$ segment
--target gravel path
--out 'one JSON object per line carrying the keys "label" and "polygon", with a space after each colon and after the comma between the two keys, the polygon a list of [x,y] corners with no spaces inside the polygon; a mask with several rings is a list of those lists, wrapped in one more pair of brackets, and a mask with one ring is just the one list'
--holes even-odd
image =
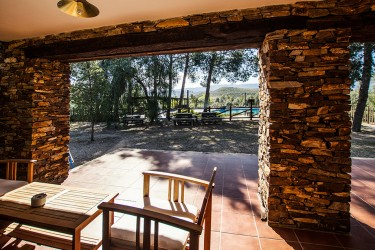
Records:
{"label": "gravel path", "polygon": [[[118,148],[131,148],[186,151],[215,152],[258,154],[258,127],[257,122],[241,121],[234,121],[232,122],[224,122],[224,124],[199,126],[175,126],[171,125],[157,126],[131,126],[121,129],[107,129],[104,124],[99,124],[95,126],[94,141],[90,141],[90,125],[87,123],[71,123],[71,133],[70,150],[77,166],[110,152]],[[375,126],[364,125],[362,133],[352,133],[352,157],[375,157]]]}

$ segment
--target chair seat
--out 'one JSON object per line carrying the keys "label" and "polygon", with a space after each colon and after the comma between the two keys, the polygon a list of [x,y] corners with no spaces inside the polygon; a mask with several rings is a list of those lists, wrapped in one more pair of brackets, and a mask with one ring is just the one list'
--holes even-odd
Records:
{"label": "chair seat", "polygon": [[4,179],[0,179],[0,196],[4,195],[6,193],[11,191],[15,189],[23,186],[27,184],[29,184],[25,181],[10,180]]}
{"label": "chair seat", "polygon": [[[165,214],[182,219],[193,222],[195,221],[198,214],[198,209],[194,206],[178,202],[170,202],[166,200],[145,197],[141,202],[137,203],[137,207]],[[135,247],[136,237],[135,229],[137,220],[135,216],[124,214],[111,228],[111,236],[117,244],[126,246]],[[178,249],[180,250],[185,248],[186,243],[188,236],[188,232],[165,224],[159,223],[159,249],[172,249],[170,250]],[[151,225],[151,244],[153,247],[154,237],[154,223],[152,220]],[[140,236],[140,242],[143,242],[143,219],[141,219]]]}

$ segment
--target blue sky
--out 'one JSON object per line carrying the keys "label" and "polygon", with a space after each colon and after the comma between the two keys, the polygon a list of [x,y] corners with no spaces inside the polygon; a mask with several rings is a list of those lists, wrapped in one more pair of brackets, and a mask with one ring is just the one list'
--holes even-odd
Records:
{"label": "blue sky", "polygon": [[[232,85],[247,84],[258,84],[258,77],[252,77],[248,80],[250,81],[244,82],[240,81],[236,83],[235,83]],[[191,80],[187,78],[185,88],[195,88],[202,87],[198,82],[194,83],[190,81]],[[179,78],[178,84],[175,85],[174,89],[181,89],[182,83],[182,73],[181,76]],[[225,85],[232,84],[224,79],[217,85]]]}

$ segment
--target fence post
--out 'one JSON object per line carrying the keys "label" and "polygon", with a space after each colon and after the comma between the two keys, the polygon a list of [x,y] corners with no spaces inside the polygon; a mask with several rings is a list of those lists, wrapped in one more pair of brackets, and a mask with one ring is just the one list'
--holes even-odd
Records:
{"label": "fence post", "polygon": [[231,103],[229,108],[231,109],[229,109],[230,113],[230,118],[229,119],[231,122],[232,118],[232,105]]}
{"label": "fence post", "polygon": [[253,118],[253,102],[250,102],[250,119],[252,122]]}

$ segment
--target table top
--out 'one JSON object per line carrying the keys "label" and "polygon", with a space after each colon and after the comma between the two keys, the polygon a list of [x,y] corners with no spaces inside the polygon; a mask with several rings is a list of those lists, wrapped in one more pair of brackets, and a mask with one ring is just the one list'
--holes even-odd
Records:
{"label": "table top", "polygon": [[[44,183],[34,182],[7,193],[0,198],[0,218],[16,222],[53,230],[57,230],[61,232],[72,233],[76,230],[85,226],[102,212],[96,207],[102,202],[107,202],[112,200],[119,194],[115,193],[108,193],[94,190]],[[43,207],[35,208],[30,207],[31,197],[39,193],[47,193],[46,202]]]}

